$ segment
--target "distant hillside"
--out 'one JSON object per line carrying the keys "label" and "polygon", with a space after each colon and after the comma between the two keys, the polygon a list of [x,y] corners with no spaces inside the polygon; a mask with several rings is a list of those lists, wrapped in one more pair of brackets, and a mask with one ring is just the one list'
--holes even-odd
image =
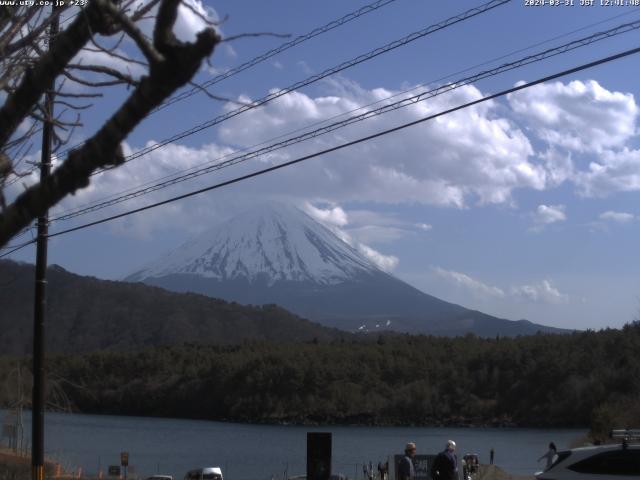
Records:
{"label": "distant hillside", "polygon": [[[102,280],[73,274],[53,265],[48,274],[47,314],[46,327],[47,348],[49,352],[81,353],[99,349],[125,350],[148,346],[179,345],[186,342],[226,344],[237,344],[247,340],[292,341],[331,340],[348,334],[304,320],[277,306],[244,306],[195,294],[176,293],[146,285]],[[32,351],[34,265],[0,260],[0,352],[7,354],[23,354]]]}

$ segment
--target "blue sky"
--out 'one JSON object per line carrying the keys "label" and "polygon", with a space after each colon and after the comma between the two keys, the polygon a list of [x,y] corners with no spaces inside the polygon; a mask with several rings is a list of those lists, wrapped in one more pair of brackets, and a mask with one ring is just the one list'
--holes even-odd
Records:
{"label": "blue sky", "polygon": [[[284,170],[125,219],[53,239],[48,260],[75,272],[113,279],[120,278],[197,233],[241,210],[273,197],[299,205],[347,235],[385,269],[432,295],[495,315],[570,328],[619,327],[639,316],[640,292],[637,240],[640,229],[640,143],[638,135],[638,68],[640,57],[636,55],[492,101]],[[570,41],[640,19],[640,7],[595,5],[525,6],[524,0],[517,0],[425,37],[133,161],[119,169],[95,177],[90,187],[64,202],[51,215],[91,202],[312,124],[423,85],[429,89]],[[398,1],[297,46],[211,88],[216,95],[240,102],[251,101],[483,3],[476,1]],[[640,36],[637,30],[478,83],[283,150],[72,221],[53,223],[52,232],[175,195],[398,125],[495,92],[640,45]],[[224,36],[261,32],[302,35],[368,3],[364,1],[193,1],[207,16],[225,18],[220,27]],[[151,116],[128,139],[126,151],[134,151],[238,107],[197,94]],[[201,83],[282,43],[284,39],[266,36],[244,38],[221,44],[197,77]],[[75,140],[86,138],[127,92],[112,90],[87,117]],[[203,25],[185,10],[176,30],[187,39]],[[27,248],[12,258],[33,262],[34,251]]]}

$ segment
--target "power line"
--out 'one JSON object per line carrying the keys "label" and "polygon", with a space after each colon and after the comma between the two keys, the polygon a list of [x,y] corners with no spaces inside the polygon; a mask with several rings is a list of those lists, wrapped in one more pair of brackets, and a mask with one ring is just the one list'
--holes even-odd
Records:
{"label": "power line", "polygon": [[[375,11],[398,0],[379,0],[370,4],[366,5],[355,11],[349,13],[322,26],[315,28],[309,32],[266,52],[242,64],[214,77],[210,80],[189,91],[184,92],[169,99],[152,111],[150,115],[172,104],[185,99],[211,86],[267,60],[272,57],[306,41],[350,22],[362,16]],[[84,145],[83,141],[71,147],[68,148],[59,155],[65,155],[70,151]]]}
{"label": "power line", "polygon": [[320,27],[315,28],[309,33],[299,36],[294,39],[264,53],[205,82],[199,86],[201,88],[194,88],[169,99],[154,110],[158,111],[172,104],[187,98],[201,91],[243,71],[267,60],[297,45],[349,22],[361,16],[374,11],[397,0],[380,0],[371,4],[365,6],[338,19],[332,21]]}
{"label": "power line", "polygon": [[217,189],[268,173],[317,157],[324,155],[358,144],[369,141],[442,116],[537,85],[546,82],[635,54],[640,52],[640,46],[619,53],[523,84],[481,98],[440,112],[429,116],[388,129],[348,142],[307,155],[297,158],[293,160],[232,179],[152,204],[61,231],[49,235],[49,238],[66,234],[121,218],[213,190]]}
{"label": "power line", "polygon": [[19,245],[14,246],[11,250],[0,254],[0,258],[3,258],[12,254],[28,246],[36,243],[36,239],[34,239],[27,242],[25,242]]}
{"label": "power line", "polygon": [[[460,14],[420,30],[361,55],[322,72],[295,83],[290,86],[267,95],[256,101],[216,117],[166,139],[137,151],[125,157],[125,163],[133,160],[172,143],[228,120],[245,112],[256,108],[296,90],[309,85],[334,74],[371,59],[443,29],[481,14],[512,1],[513,0],[492,0],[482,5],[468,10]],[[103,172],[105,169],[94,171],[93,175]]]}
{"label": "power line", "polygon": [[[568,32],[511,52],[462,70],[447,75],[427,83],[433,83],[447,80],[455,75],[464,73],[478,67],[484,66],[496,61],[501,60],[515,54],[526,51],[549,42],[556,40],[601,24],[606,23],[618,18],[636,13],[632,10],[628,10],[620,14],[614,15],[603,20],[586,25]],[[396,97],[425,86],[427,84],[422,84],[407,90],[398,93],[392,96],[332,117],[311,124],[306,127],[294,130],[282,135],[249,147],[233,152],[232,154],[251,149],[268,142],[323,123],[359,110],[382,102],[388,99]],[[57,154],[58,157],[62,157],[70,151],[82,145],[84,141]],[[7,186],[11,185],[19,181],[20,177],[16,177],[7,182]],[[181,170],[173,174],[162,177],[155,181],[181,173]],[[376,4],[372,4],[362,8],[361,10],[371,7]],[[35,168],[26,173],[27,175],[35,171]],[[345,15],[345,18],[357,12],[351,14]],[[318,27],[318,29],[327,27],[328,24],[323,27]],[[73,209],[69,209],[62,212],[64,213]],[[140,186],[142,186],[153,182],[148,182]],[[251,63],[254,59],[245,63]],[[78,16],[78,12],[73,16]],[[341,21],[339,19],[333,22]]]}
{"label": "power line", "polygon": [[[11,238],[11,239],[15,241],[16,240],[30,232],[32,232],[35,228],[34,224],[26,227],[18,233]],[[3,250],[8,250],[14,248],[16,245],[7,244],[1,247],[0,246],[0,251]]]}
{"label": "power line", "polygon": [[[604,20],[598,21],[568,32],[511,52],[439,78],[413,87],[390,96],[316,122],[261,142],[248,147],[242,148],[211,161],[172,173],[125,190],[90,202],[81,208],[69,208],[62,211],[58,219],[68,213],[87,209],[95,205],[103,203],[115,197],[122,197],[128,192],[136,193],[136,191],[161,180],[173,178],[177,175],[192,171],[199,171],[212,163],[242,152],[249,152],[253,149],[293,134],[325,123],[398,97],[427,86],[428,84],[437,83],[449,79],[458,74],[466,73],[478,67],[484,66],[513,55],[570,35],[630,14],[636,12],[628,11],[621,14],[615,15]],[[624,24],[604,32],[598,32],[587,38],[603,35],[614,36],[614,31],[631,24]],[[585,39],[574,41],[579,42]],[[622,31],[617,33],[626,33]]]}
{"label": "power line", "polygon": [[[116,197],[96,203],[56,217],[50,221],[66,220],[118,204],[200,176],[215,171],[252,159],[331,132],[350,125],[359,122],[406,107],[490,77],[534,63],[592,44],[596,42],[640,28],[640,19],[638,21],[620,25],[606,31],[597,33],[505,64],[490,70],[480,72],[476,74],[437,88],[417,94],[377,108],[316,129],[232,158],[223,162],[207,166],[129,193],[124,193]],[[233,155],[238,152],[219,158],[220,159]]]}

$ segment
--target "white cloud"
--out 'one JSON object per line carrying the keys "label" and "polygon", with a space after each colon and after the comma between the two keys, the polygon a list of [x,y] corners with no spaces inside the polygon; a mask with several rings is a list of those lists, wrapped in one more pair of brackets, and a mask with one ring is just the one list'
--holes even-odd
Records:
{"label": "white cloud", "polygon": [[640,150],[633,150],[630,143],[638,134],[637,121],[640,111],[633,94],[607,90],[595,80],[585,81],[573,81],[566,84],[558,82],[536,86],[508,96],[509,104],[536,136],[551,146],[548,150],[538,155],[543,162],[548,175],[548,186],[556,186],[568,180],[576,185],[578,194],[589,197],[603,197],[616,192],[640,191]]}
{"label": "white cloud", "polygon": [[574,178],[576,172],[572,156],[572,152],[561,152],[555,148],[551,148],[546,151],[539,154],[538,157],[545,162],[544,163],[548,176],[548,186],[553,187],[557,186],[568,180],[570,180]]}
{"label": "white cloud", "polygon": [[[299,204],[308,200],[318,205],[334,205],[319,209],[325,220],[348,230],[355,240],[366,245],[393,241],[407,234],[431,230],[430,223],[385,223],[347,218],[346,212],[335,205],[353,202],[383,204],[421,204],[469,208],[474,204],[501,203],[513,204],[512,192],[517,189],[543,190],[572,179],[584,193],[640,189],[640,151],[623,150],[616,152],[603,151],[587,171],[579,172],[578,153],[567,152],[562,146],[553,146],[537,156],[523,132],[501,115],[504,111],[491,101],[382,138],[309,160],[300,164],[224,189],[253,197],[283,196]],[[159,149],[144,158],[94,178],[89,188],[66,201],[65,205],[78,205],[170,174],[178,170],[217,160],[234,148],[245,148],[316,122],[349,112],[360,105],[383,101],[396,92],[382,88],[364,89],[354,82],[342,78],[330,81],[331,95],[312,97],[300,92],[295,92],[223,123],[218,130],[219,142],[198,147],[174,144]],[[124,204],[128,209],[171,194],[177,194],[301,156],[410,121],[480,97],[482,93],[471,85],[381,117],[376,117],[315,139],[174,187],[170,190]],[[567,219],[564,205],[539,205],[534,215],[535,230]],[[197,222],[190,212],[214,203],[209,194],[189,201],[190,206],[175,214],[178,226]],[[603,106],[629,103],[630,96],[598,90],[593,83],[588,83],[589,90],[601,94]],[[165,220],[159,228],[170,228]]]}
{"label": "white cloud", "polygon": [[606,89],[594,80],[584,82],[576,80],[566,84],[559,82],[548,83],[532,87],[509,95],[508,100],[512,109],[521,116],[532,126],[538,137],[552,145],[578,152],[601,152],[607,149],[622,147],[636,132],[636,120],[639,110],[633,95],[629,93],[613,92]]}
{"label": "white cloud", "polygon": [[323,223],[327,223],[334,226],[341,227],[348,224],[348,217],[344,210],[340,206],[335,206],[331,208],[323,209],[315,207],[310,202],[305,202],[304,206],[304,210],[317,220],[321,221]]}
{"label": "white cloud", "polygon": [[174,33],[178,39],[191,42],[195,41],[197,34],[201,31],[209,26],[203,19],[213,22],[217,21],[218,17],[216,11],[210,7],[205,6],[201,0],[183,0],[183,4],[179,6],[177,18],[174,27]]}
{"label": "white cloud", "polygon": [[506,290],[497,286],[489,285],[464,273],[443,269],[439,267],[434,267],[433,270],[437,275],[449,283],[465,289],[479,299],[489,299],[514,300],[538,303],[553,304],[569,303],[569,295],[562,293],[547,280],[535,283],[511,287]]}
{"label": "white cloud", "polygon": [[[203,160],[221,158],[230,151],[213,143],[197,149],[175,144],[169,144],[164,148],[155,150],[143,158],[136,159],[124,165],[92,177],[89,186],[66,198],[52,210],[51,218],[55,218],[69,209],[84,207],[90,203],[102,201],[124,193],[130,192],[161,178],[166,180],[178,170],[189,170],[202,165]],[[125,220],[110,223],[112,229],[139,237],[145,237],[156,231],[168,229],[177,229],[192,233],[205,229],[201,219],[214,217],[220,209],[216,198],[211,195],[201,195],[193,199],[177,202],[130,217]],[[156,192],[137,197],[113,207],[100,210],[93,214],[77,217],[82,222],[143,206],[203,186],[202,183],[190,181]],[[202,177],[200,182],[213,183],[210,175]],[[68,226],[68,221],[55,222],[56,227]],[[131,153],[131,148],[124,143],[124,155]],[[146,145],[153,145],[154,141],[149,141]]]}
{"label": "white cloud", "polygon": [[[534,151],[525,135],[509,121],[496,115],[496,105],[489,102],[402,131],[398,133],[310,160],[303,175],[296,168],[280,175],[286,183],[312,196],[324,196],[340,201],[362,201],[407,202],[464,207],[469,201],[483,203],[511,202],[511,192],[517,188],[545,189],[547,175],[543,167],[529,161]],[[343,79],[332,84],[335,95],[312,97],[300,92],[294,92],[228,121],[219,130],[220,138],[224,143],[247,147],[287,133],[305,125],[348,112],[359,106],[381,101],[396,92],[380,88],[368,90]],[[481,93],[475,87],[466,86],[449,94],[356,124],[271,156],[271,162],[286,160],[420,118],[481,97]],[[286,181],[295,177],[296,181]]]}
{"label": "white cloud", "polygon": [[364,225],[362,226],[349,228],[349,234],[356,238],[360,242],[377,244],[392,243],[397,240],[406,236],[411,233],[405,229],[397,227],[380,225]]}
{"label": "white cloud", "polygon": [[[101,52],[83,49],[75,56],[72,62],[84,65],[94,65],[108,67],[129,75],[136,79],[146,73],[146,68],[139,64],[128,62],[119,57],[126,57],[140,60],[140,54],[132,55],[119,48],[113,51],[118,57],[109,54],[108,52],[100,51]],[[94,77],[99,74],[83,72],[75,72],[81,77]]]}
{"label": "white cloud", "polygon": [[443,269],[439,267],[434,267],[433,271],[439,276],[450,283],[468,289],[473,294],[478,297],[488,297],[501,298],[505,297],[505,292],[500,288],[495,286],[491,286],[471,277],[464,273]]}
{"label": "white cloud", "polygon": [[394,242],[399,239],[415,233],[415,226],[408,222],[400,219],[394,214],[381,213],[370,210],[349,210],[348,215],[349,221],[349,225],[346,229],[349,235],[359,242],[366,244],[389,244]]}
{"label": "white cloud", "polygon": [[560,292],[558,289],[553,286],[551,282],[547,280],[544,280],[536,284],[525,285],[513,287],[510,289],[510,293],[515,296],[527,301],[534,302],[555,304],[566,303],[569,301],[569,296]]}
{"label": "white cloud", "polygon": [[633,214],[622,212],[607,211],[599,215],[600,220],[605,220],[612,221],[618,223],[628,223],[634,220],[636,218]]}
{"label": "white cloud", "polygon": [[537,224],[542,225],[546,225],[566,220],[565,207],[564,205],[542,205],[544,204],[538,206],[534,215],[534,219]]}
{"label": "white cloud", "polygon": [[[178,8],[178,14],[174,27],[174,33],[179,40],[191,42],[195,41],[197,33],[210,26],[203,19],[203,18],[210,22],[218,22],[219,17],[215,9],[204,4],[202,0],[184,0]],[[146,36],[152,37],[158,8],[156,5],[144,19],[137,23],[138,26]],[[148,4],[148,0],[136,0],[130,7],[130,12],[134,12],[146,4]],[[220,31],[219,27],[215,28]]]}
{"label": "white cloud", "polygon": [[576,175],[575,181],[581,194],[590,197],[603,197],[615,192],[628,192],[640,190],[640,150],[631,150],[626,148],[618,152],[606,151],[599,155],[597,160],[590,163],[588,170],[580,172]]}
{"label": "white cloud", "polygon": [[384,271],[389,272],[393,270],[398,266],[399,260],[396,256],[390,255],[384,255],[370,247],[361,243],[357,243],[357,250]]}
{"label": "white cloud", "polygon": [[[304,202],[304,210],[314,218],[329,227],[336,235],[371,261],[379,268],[385,271],[389,272],[396,268],[399,262],[398,257],[391,255],[385,255],[362,242],[362,235],[358,235],[358,240],[354,239],[353,230],[345,230],[345,227],[349,224],[348,215],[340,206],[335,205],[329,208],[324,209],[316,207],[309,202]],[[375,226],[369,225],[369,228],[375,229]]]}
{"label": "white cloud", "polygon": [[223,44],[225,54],[229,57],[234,59],[238,57],[238,54],[231,44],[227,43]]}

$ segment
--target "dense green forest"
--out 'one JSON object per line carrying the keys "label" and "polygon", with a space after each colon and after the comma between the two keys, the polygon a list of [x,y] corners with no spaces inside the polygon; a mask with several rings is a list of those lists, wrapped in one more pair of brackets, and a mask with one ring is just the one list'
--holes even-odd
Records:
{"label": "dense green forest", "polygon": [[[526,337],[485,339],[472,336],[449,338],[425,336],[383,336],[356,341],[292,343],[248,343],[238,346],[184,345],[180,347],[162,347],[127,353],[106,351],[77,356],[57,356],[49,359],[49,375],[61,386],[74,409],[82,412],[182,417],[251,422],[448,425],[589,426],[599,435],[614,427],[640,426],[640,323],[636,322],[618,330],[588,331],[565,335],[540,334]],[[15,369],[17,358],[0,358],[1,402],[10,403],[10,371]]]}
{"label": "dense green forest", "polygon": [[[145,285],[103,280],[75,275],[57,266],[48,268],[47,319],[46,339],[47,351],[58,353],[85,353],[97,350],[127,350],[164,345],[179,345],[187,342],[227,344],[238,344],[245,340],[298,342],[317,338],[326,341],[349,336],[346,332],[322,326],[301,318],[275,305],[247,306],[195,294],[170,292],[162,289]],[[0,354],[30,354],[33,343],[33,288],[34,266],[0,259]]]}

